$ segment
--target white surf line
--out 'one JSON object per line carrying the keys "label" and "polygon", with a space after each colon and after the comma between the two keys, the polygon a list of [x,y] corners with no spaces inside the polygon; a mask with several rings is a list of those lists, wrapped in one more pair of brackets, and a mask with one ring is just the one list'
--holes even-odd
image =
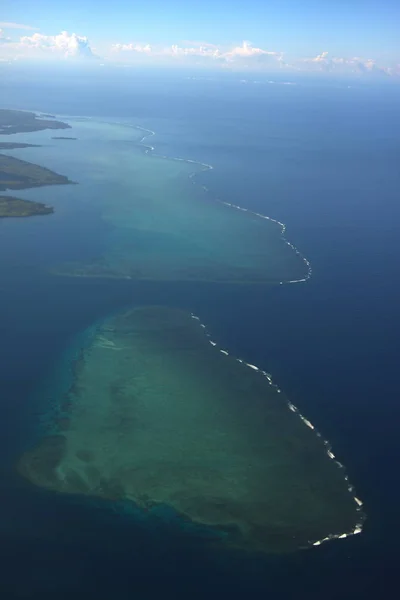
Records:
{"label": "white surf line", "polygon": [[290,284],[304,282],[310,278],[312,274],[312,268],[310,263],[305,257],[292,243],[288,241],[285,235],[286,225],[278,220],[256,212],[250,210],[231,203],[226,202],[221,200],[217,198],[216,200],[224,204],[233,208],[244,212],[248,212],[260,218],[266,219],[279,225],[281,229],[281,236],[285,243],[303,260],[307,267],[307,273],[306,277],[301,279],[295,280],[283,281],[279,282],[281,285],[286,284]]}
{"label": "white surf line", "polygon": [[[362,510],[363,502],[355,494],[354,486],[349,481],[348,475],[345,472],[344,477],[347,484],[347,488],[357,506],[356,510],[359,514],[359,520],[356,524],[353,530],[344,532],[340,534],[331,534],[320,540],[309,541],[310,546],[318,546],[328,541],[336,539],[343,539],[361,533],[365,519],[365,515]],[[305,425],[314,431],[317,437],[323,441],[328,457],[336,463],[340,469],[345,469],[344,465],[335,458],[330,442],[324,439],[319,431],[315,427],[299,410],[294,404],[287,400],[287,405],[290,410],[298,415]],[[269,385],[273,387],[278,394],[283,392],[272,380],[272,375],[252,364],[246,362],[242,359],[235,357],[231,357],[238,362],[245,365],[255,371],[257,371],[268,380]],[[204,330],[209,342],[214,348],[218,343],[211,339],[210,335],[207,331],[206,326],[201,322],[199,317],[191,312],[191,318],[198,321],[200,325]],[[217,347],[222,355],[230,356],[228,351]]]}
{"label": "white surf line", "polygon": [[[312,268],[310,263],[306,258],[285,236],[286,225],[278,220],[259,213],[222,200],[218,198],[214,198],[214,200],[231,208],[245,212],[260,218],[268,220],[280,226],[281,230],[281,236],[283,240],[303,261],[307,267],[307,273],[305,277],[297,280],[287,280],[278,282],[280,285],[287,284],[291,284],[305,282],[312,276]],[[144,153],[148,153],[152,152],[154,156],[161,158],[195,164],[203,167],[203,170],[213,170],[214,168],[211,164],[205,163],[191,159],[189,159],[178,157],[171,157],[154,153],[156,147],[143,144],[146,149]],[[156,132],[152,130],[136,125],[134,127],[146,133],[138,143],[143,143],[146,138],[155,136]],[[188,175],[190,179],[194,178],[198,173],[194,172]],[[206,192],[210,191],[208,187],[202,184],[202,189]]]}
{"label": "white surf line", "polygon": [[[146,138],[155,136],[156,135],[155,131],[136,125],[134,125],[135,128],[140,130],[141,131],[146,132],[144,136],[140,139],[138,143],[143,143],[143,142]],[[148,149],[151,149],[151,151],[154,151],[154,147],[150,145],[151,146],[147,146]]]}
{"label": "white surf line", "polygon": [[[213,169],[214,167],[209,164],[200,162],[195,160],[178,157],[173,157],[156,153],[152,154],[156,157],[171,160],[185,162],[194,164],[198,164],[206,169]],[[146,149],[144,153],[155,152],[155,147],[151,145],[143,144],[143,143],[146,138],[155,136],[156,132],[138,125],[134,125],[133,127],[145,132],[145,134],[138,143],[142,143]],[[197,173],[191,173],[188,178],[192,178]]]}

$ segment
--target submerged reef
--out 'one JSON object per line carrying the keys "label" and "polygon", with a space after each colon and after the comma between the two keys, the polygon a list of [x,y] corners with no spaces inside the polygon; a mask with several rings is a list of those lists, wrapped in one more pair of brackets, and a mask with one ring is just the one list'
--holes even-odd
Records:
{"label": "submerged reef", "polygon": [[53,273],[64,276],[91,278],[107,278],[160,281],[200,281],[222,283],[275,283],[304,280],[310,275],[310,265],[283,236],[284,226],[278,222],[213,198],[208,190],[197,184],[196,177],[208,166],[183,160],[150,155],[139,148],[120,144],[113,147],[112,156],[98,153],[97,162],[106,165],[102,173],[96,171],[97,183],[104,180],[104,186],[110,187],[110,177],[114,185],[108,194],[99,197],[97,206],[105,223],[109,226],[105,236],[102,254],[87,261],[54,265]]}
{"label": "submerged reef", "polygon": [[165,506],[173,510],[184,531],[186,523],[196,524],[216,534],[210,542],[221,548],[232,548],[258,552],[279,553],[319,544],[321,540],[359,532],[362,519],[359,503],[350,488],[342,466],[333,459],[329,447],[272,382],[269,375],[219,349],[195,315],[161,306],[132,309],[107,319],[90,330],[90,340],[73,364],[74,378],[68,393],[58,400],[58,411],[48,432],[35,447],[27,450],[18,463],[18,471],[33,484],[57,492],[101,497],[110,500],[129,500],[151,515],[154,509]]}

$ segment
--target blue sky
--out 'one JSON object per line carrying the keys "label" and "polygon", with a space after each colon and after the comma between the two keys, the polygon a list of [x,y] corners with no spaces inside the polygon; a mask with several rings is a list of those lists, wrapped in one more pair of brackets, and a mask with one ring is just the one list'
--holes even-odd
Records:
{"label": "blue sky", "polygon": [[[243,40],[250,40],[253,47],[269,52],[282,53],[293,60],[310,59],[328,51],[328,56],[349,59],[360,56],[363,60],[372,59],[383,66],[400,64],[400,37],[397,32],[400,21],[400,0],[157,0],[2,0],[0,27],[8,44],[8,56],[19,47],[10,45],[36,31],[43,36],[55,36],[65,31],[87,38],[91,48],[101,56],[107,55],[112,44],[124,45],[124,61],[128,55],[127,44],[133,43],[137,49],[150,43],[153,55],[160,55],[160,48],[176,45],[180,48],[192,48],[206,42],[221,48],[221,54],[242,45]],[[33,30],[20,30],[6,26],[13,23],[31,26]],[[131,47],[130,55],[149,54]],[[319,62],[323,66],[324,56]]]}

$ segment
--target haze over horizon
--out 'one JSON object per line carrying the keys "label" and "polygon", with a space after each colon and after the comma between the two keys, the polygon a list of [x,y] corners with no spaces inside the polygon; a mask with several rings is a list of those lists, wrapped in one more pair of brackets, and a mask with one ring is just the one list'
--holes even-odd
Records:
{"label": "haze over horizon", "polygon": [[398,77],[400,73],[400,44],[398,40],[396,24],[400,16],[400,6],[388,0],[355,0],[351,2],[321,3],[311,0],[299,3],[295,0],[272,1],[252,0],[248,3],[206,0],[202,2],[171,0],[167,3],[156,0],[133,2],[117,0],[111,5],[104,0],[89,0],[83,4],[77,0],[71,0],[66,7],[47,0],[31,1],[21,0],[17,3],[6,0],[3,6],[0,28],[0,62],[13,64],[17,61],[52,62],[56,61],[89,62],[95,65],[135,66],[192,67],[225,70],[235,70],[349,74]]}

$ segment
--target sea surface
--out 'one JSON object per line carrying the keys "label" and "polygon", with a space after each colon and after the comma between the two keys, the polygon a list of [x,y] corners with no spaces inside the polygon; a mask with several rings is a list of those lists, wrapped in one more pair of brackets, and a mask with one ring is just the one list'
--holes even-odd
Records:
{"label": "sea surface", "polygon": [[[103,194],[112,194],[112,185],[99,188],[98,194],[88,198],[74,185],[22,191],[20,197],[44,200],[55,207],[54,215],[23,220],[0,221],[0,371],[1,385],[0,408],[0,588],[3,598],[130,598],[189,597],[210,598],[375,598],[382,587],[396,584],[399,486],[397,467],[400,454],[398,388],[400,283],[397,276],[400,259],[400,169],[400,88],[389,84],[306,79],[256,78],[231,74],[222,76],[179,73],[92,72],[36,73],[2,66],[1,107],[49,112],[64,120],[90,116],[91,120],[144,127],[156,132],[151,141],[156,153],[210,164],[215,168],[195,176],[215,197],[269,216],[286,224],[286,237],[310,260],[313,277],[306,282],[269,288],[186,283],[135,283],[127,281],[62,278],[47,274],[46,267],[65,260],[89,260],[101,252],[108,229],[97,208]],[[45,428],[53,399],[72,376],[61,366],[84,342],[81,334],[97,320],[131,304],[161,304],[185,308],[199,315],[215,339],[237,356],[272,373],[273,379],[332,445],[363,502],[368,517],[362,534],[285,557],[211,560],[205,548],[182,549],[172,530],[148,529],[129,506],[114,507],[35,490],[15,475],[14,462]],[[85,176],[76,141],[51,140],[54,131],[14,136],[32,143],[41,138],[44,147],[11,151],[12,155],[52,168],[56,160],[51,146],[63,144],[63,174],[78,182]]]}

